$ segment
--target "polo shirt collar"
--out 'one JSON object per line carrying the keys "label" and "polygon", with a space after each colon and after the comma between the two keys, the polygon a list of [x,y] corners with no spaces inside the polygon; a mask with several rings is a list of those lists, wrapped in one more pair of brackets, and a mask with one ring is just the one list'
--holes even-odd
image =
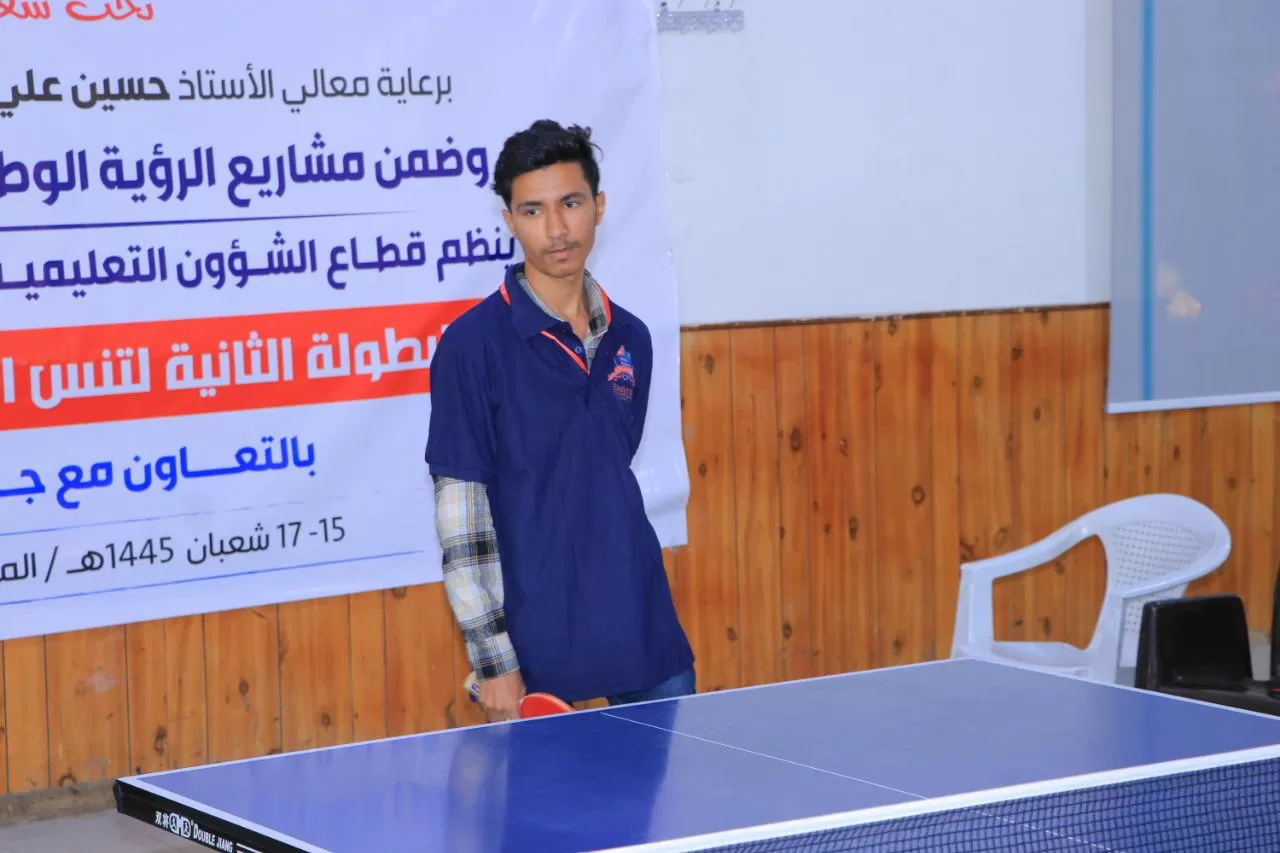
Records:
{"label": "polo shirt collar", "polygon": [[[520,336],[527,339],[548,330],[553,326],[563,321],[536,301],[522,280],[524,273],[524,263],[513,264],[507,270],[502,287],[503,298],[511,307],[513,325]],[[602,332],[601,323],[606,329],[613,319],[612,310],[609,298],[588,271],[584,280],[588,289],[587,300],[588,309],[591,313],[590,328],[592,335]]]}

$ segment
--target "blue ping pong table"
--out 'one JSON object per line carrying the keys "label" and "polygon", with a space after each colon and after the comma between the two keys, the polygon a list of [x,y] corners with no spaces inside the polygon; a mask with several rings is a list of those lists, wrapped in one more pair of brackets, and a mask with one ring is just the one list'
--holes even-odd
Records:
{"label": "blue ping pong table", "polygon": [[366,853],[508,851],[862,850],[1047,851],[1280,850],[1280,718],[975,660],[951,660],[355,744],[116,780],[118,810],[170,833],[227,853]]}

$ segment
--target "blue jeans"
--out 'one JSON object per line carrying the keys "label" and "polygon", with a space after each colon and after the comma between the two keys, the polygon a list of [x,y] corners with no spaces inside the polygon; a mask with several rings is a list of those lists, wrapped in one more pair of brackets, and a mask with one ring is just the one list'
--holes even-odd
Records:
{"label": "blue jeans", "polygon": [[696,678],[694,669],[690,668],[684,672],[650,688],[614,695],[607,698],[608,704],[612,706],[692,695],[696,692]]}

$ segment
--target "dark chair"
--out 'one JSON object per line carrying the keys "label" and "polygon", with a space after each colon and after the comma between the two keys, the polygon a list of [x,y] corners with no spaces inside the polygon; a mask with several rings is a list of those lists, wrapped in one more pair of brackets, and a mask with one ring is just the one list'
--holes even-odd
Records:
{"label": "dark chair", "polygon": [[[1176,696],[1280,716],[1280,691],[1273,690],[1268,682],[1254,679],[1245,608],[1240,598],[1234,594],[1173,599],[1146,603],[1143,608],[1137,655],[1136,687]],[[1274,676],[1278,662],[1273,639],[1272,671]]]}
{"label": "dark chair", "polygon": [[1271,626],[1271,637],[1269,671],[1269,685],[1274,696],[1280,693],[1280,572],[1278,570],[1273,595]]}

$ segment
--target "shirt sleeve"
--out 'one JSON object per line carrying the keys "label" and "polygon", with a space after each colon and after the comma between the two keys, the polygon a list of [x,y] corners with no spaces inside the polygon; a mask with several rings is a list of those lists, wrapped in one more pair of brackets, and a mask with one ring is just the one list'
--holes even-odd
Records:
{"label": "shirt sleeve", "polygon": [[485,486],[479,483],[439,476],[434,481],[437,531],[443,551],[443,571],[446,594],[463,636],[469,661],[478,680],[489,679],[518,670],[518,662],[505,624],[503,581],[496,537]]}
{"label": "shirt sleeve", "polygon": [[496,465],[496,437],[491,393],[492,381],[485,368],[483,347],[459,340],[456,325],[443,335],[432,358],[430,370],[430,414],[425,458],[432,476],[488,484],[493,482]]}
{"label": "shirt sleeve", "polygon": [[633,352],[635,376],[634,398],[632,404],[632,426],[630,434],[630,450],[633,458],[638,451],[641,443],[646,422],[651,386],[654,379],[652,341],[646,329]]}

